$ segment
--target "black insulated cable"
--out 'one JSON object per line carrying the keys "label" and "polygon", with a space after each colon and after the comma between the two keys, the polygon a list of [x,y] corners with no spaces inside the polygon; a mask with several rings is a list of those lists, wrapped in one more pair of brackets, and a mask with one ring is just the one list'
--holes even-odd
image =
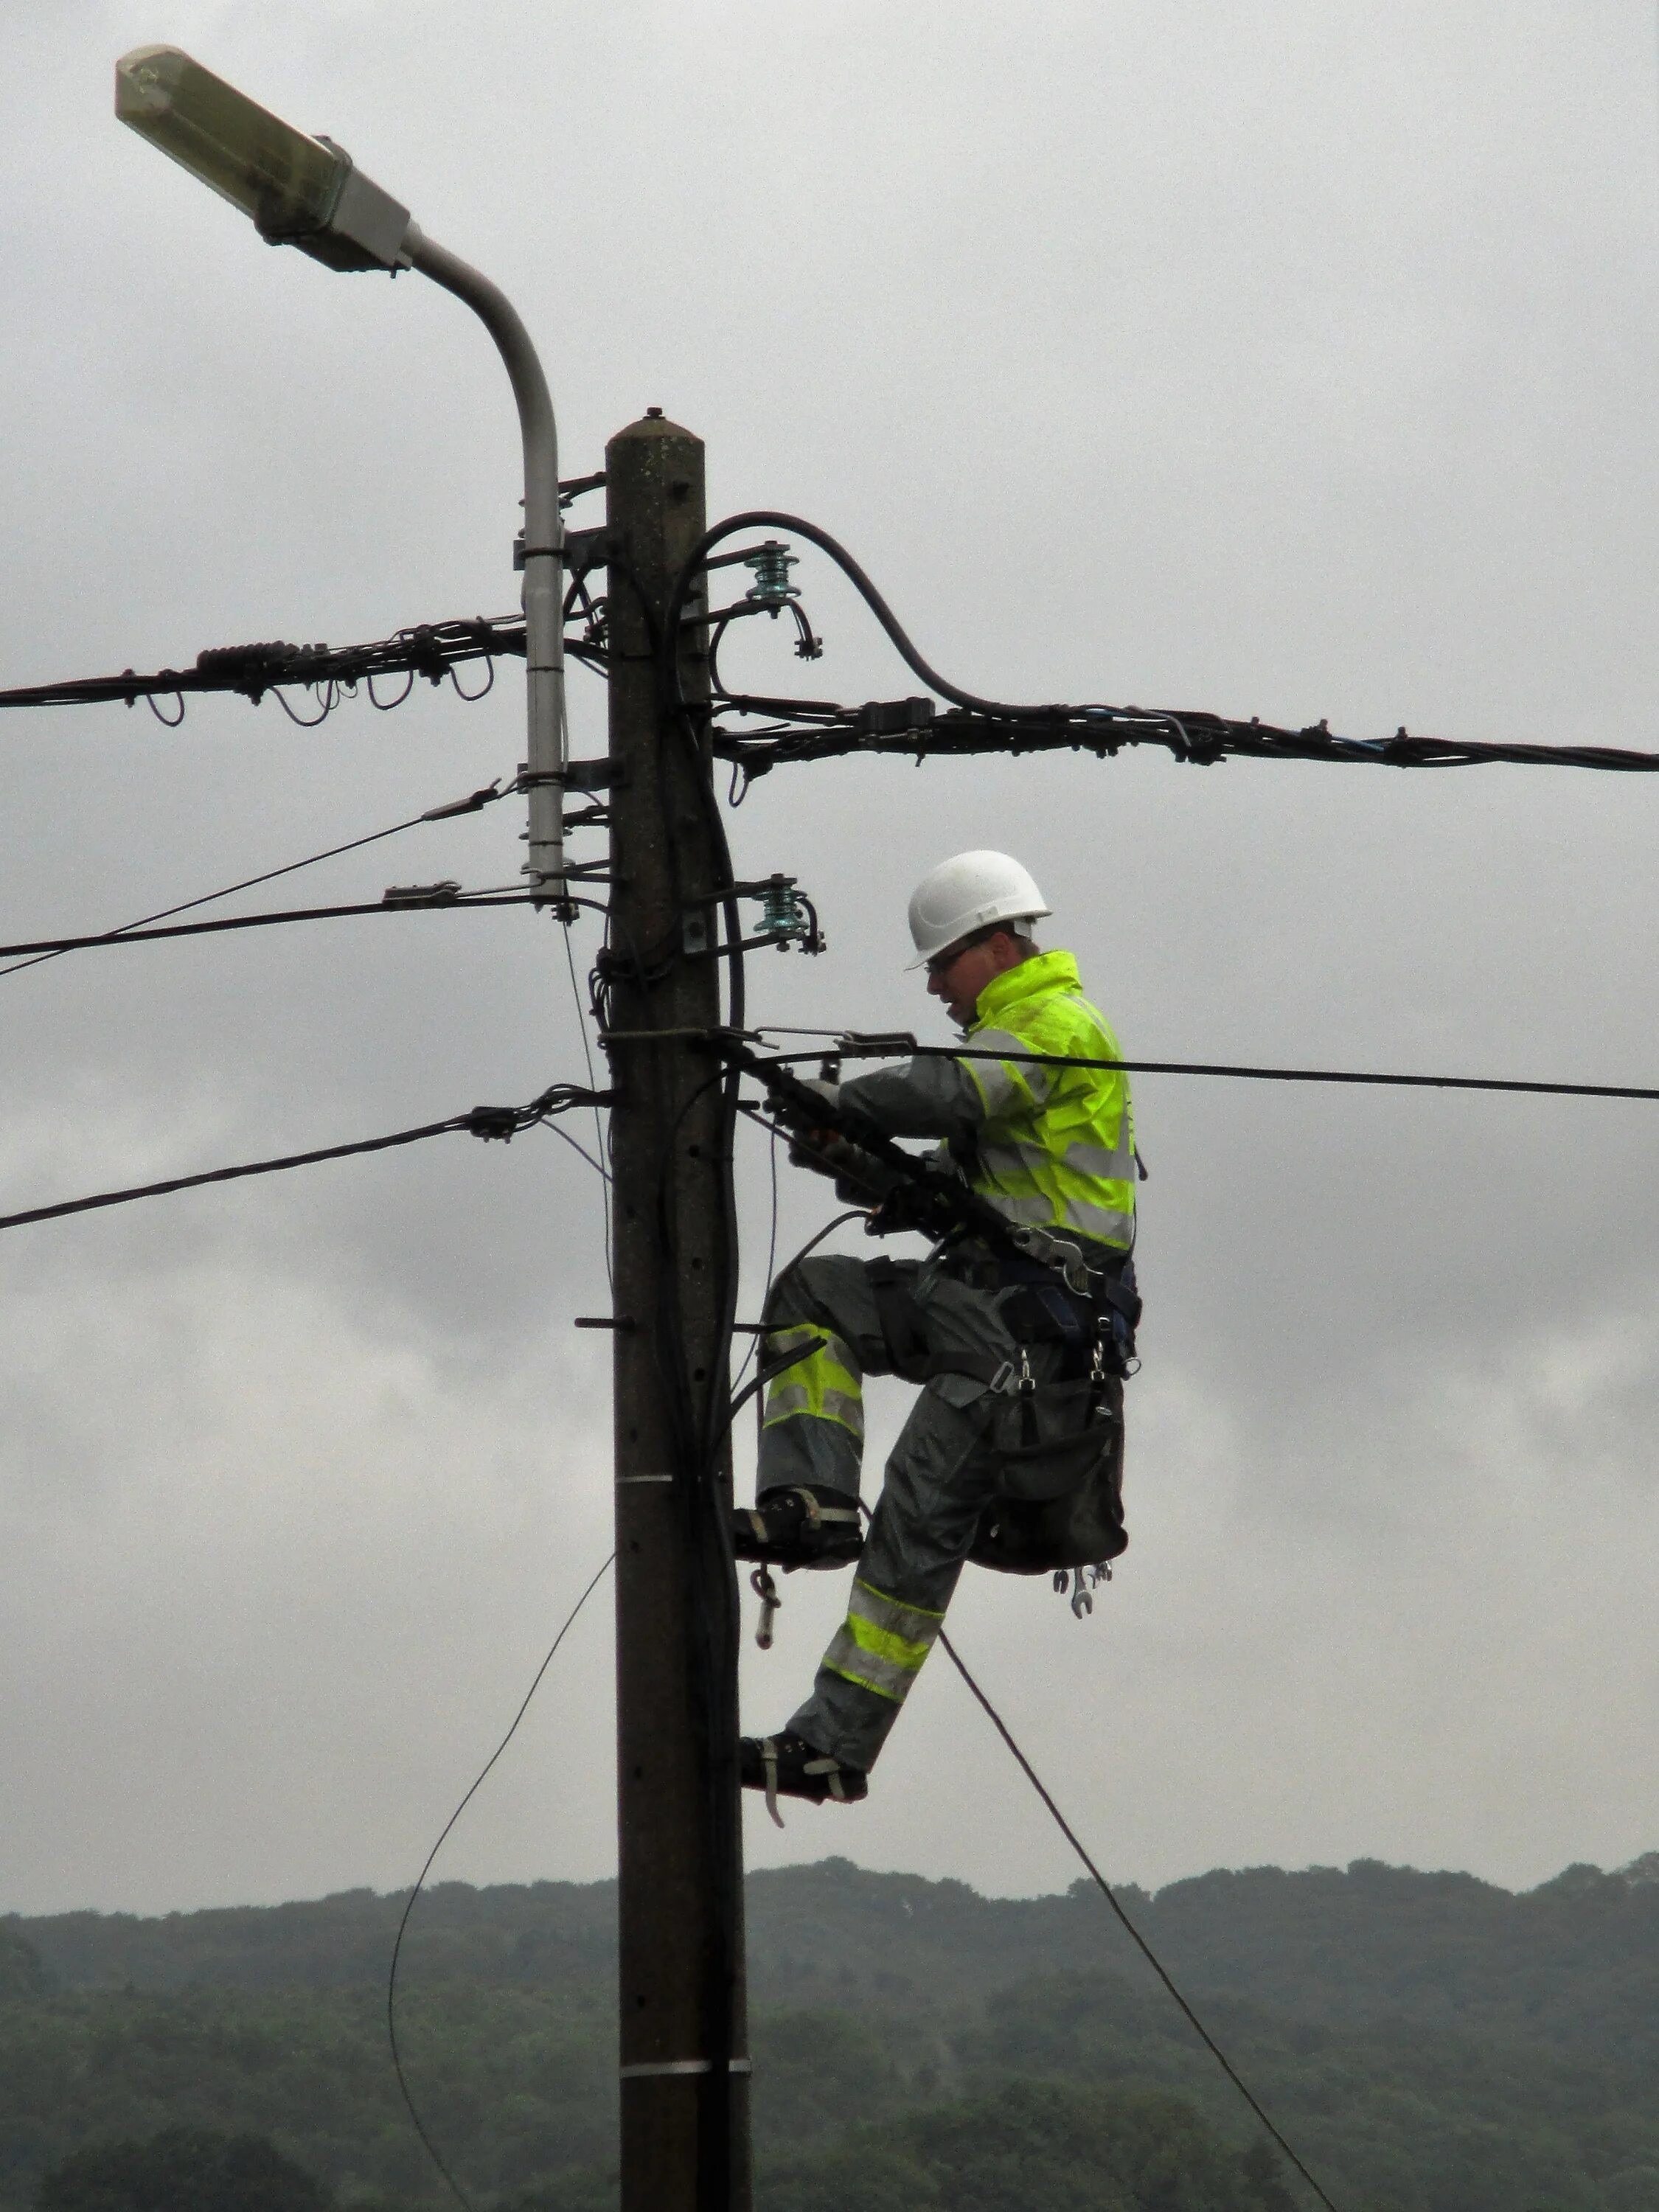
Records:
{"label": "black insulated cable", "polygon": [[524,1107],[478,1107],[442,1121],[367,1139],[210,1170],[78,1198],[0,1216],[0,1231],[172,1194],[193,1188],[294,1170],[341,1158],[404,1146],[451,1133],[464,1133],[490,1140],[507,1141],[554,1115],[580,1106],[609,1103],[609,1093],[563,1085],[553,1086]]}
{"label": "black insulated cable", "polygon": [[781,511],[763,509],[744,511],[710,527],[688,559],[687,570],[699,569],[714,547],[729,537],[751,528],[783,529],[813,544],[841,568],[863,599],[906,665],[929,688],[963,708],[997,719],[1050,720],[1068,716],[1073,710],[1063,706],[1019,706],[992,701],[959,688],[940,675],[921,654],[871,579],[848,551],[828,532],[800,517]]}
{"label": "black insulated cable", "polygon": [[[873,1041],[866,1048],[855,1036],[837,1038],[836,1049],[843,1058],[950,1058],[973,1060],[1006,1060],[1020,1064],[1103,1071],[1305,1084],[1447,1090],[1504,1094],[1590,1097],[1659,1103],[1659,1088],[1554,1080],[1283,1067],[1237,1064],[1112,1059],[961,1047],[933,1047],[891,1038]],[[769,1056],[768,1063],[781,1066],[822,1057],[818,1052]]]}
{"label": "black insulated cable", "polygon": [[[211,921],[147,927],[131,925],[99,934],[31,941],[0,947],[0,959],[25,953],[43,960],[70,952],[371,915],[466,910],[536,903],[535,893],[502,890],[471,893],[442,885],[389,899],[218,918]],[[19,967],[36,964],[33,958],[19,961]]]}
{"label": "black insulated cable", "polygon": [[446,803],[399,823],[159,910],[94,938],[61,940],[47,950],[0,969],[0,975],[19,972],[86,945],[108,941],[321,863],[363,848],[428,823],[477,811],[507,794],[498,781],[458,800]]}
{"label": "black insulated cable", "polygon": [[[1413,734],[1402,725],[1388,738],[1344,738],[1322,721],[1295,729],[1211,712],[1099,703],[1020,705],[989,700],[951,683],[925,660],[860,565],[826,531],[781,511],[754,510],[714,526],[720,537],[750,526],[788,528],[826,552],[854,584],[909,668],[955,711],[936,717],[929,698],[847,703],[732,693],[715,684],[717,705],[779,720],[783,726],[750,732],[713,726],[714,753],[753,778],[782,763],[856,753],[896,753],[915,757],[1066,749],[1109,757],[1125,747],[1155,744],[1197,766],[1232,757],[1417,768],[1450,768],[1498,764],[1567,767],[1637,774],[1659,771],[1659,752],[1621,746],[1451,739]],[[274,642],[204,651],[192,667],[0,690],[0,708],[147,700],[168,727],[181,722],[187,694],[235,691],[256,704],[270,693],[300,726],[316,727],[361,685],[382,712],[403,702],[417,678],[451,683],[463,700],[485,696],[496,657],[524,655],[523,618],[509,615],[415,624],[379,641],[344,647]],[[567,656],[603,671],[608,654],[595,625],[604,607],[583,590],[566,603],[590,628],[565,639]],[[490,663],[490,678],[474,693],[460,685],[455,668],[476,658]],[[573,534],[569,545],[591,534],[588,562],[622,573],[601,532]],[[285,688],[309,690],[320,708],[315,715],[299,714],[283,695]],[[406,687],[394,698],[380,698],[374,690],[376,676],[404,675]],[[178,714],[166,713],[160,702],[176,700]]]}

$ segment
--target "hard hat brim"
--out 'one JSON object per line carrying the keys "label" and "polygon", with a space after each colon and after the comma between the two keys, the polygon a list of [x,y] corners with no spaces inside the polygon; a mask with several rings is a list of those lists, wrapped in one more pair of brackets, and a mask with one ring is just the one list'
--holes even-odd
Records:
{"label": "hard hat brim", "polygon": [[932,951],[922,953],[904,964],[902,972],[908,973],[921,969],[965,944],[969,939],[999,929],[1007,929],[1011,934],[1016,933],[1015,924],[1033,922],[1052,915],[1052,908],[1045,906],[1025,912],[1003,916],[976,923],[963,932],[960,937]]}

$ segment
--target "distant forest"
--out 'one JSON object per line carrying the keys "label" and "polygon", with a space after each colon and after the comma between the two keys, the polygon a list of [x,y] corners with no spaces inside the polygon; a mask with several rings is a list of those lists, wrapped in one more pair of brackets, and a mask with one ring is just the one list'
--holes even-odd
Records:
{"label": "distant forest", "polygon": [[[985,1899],[962,1884],[869,1873],[840,1859],[751,1876],[748,1885],[758,2212],[1281,2212],[1309,2202],[1089,1886],[1038,1900]],[[1122,1900],[1342,2212],[1659,2212],[1659,1852],[1613,1875],[1580,1866],[1519,1897],[1468,1876],[1384,1867],[1212,1874]],[[0,2212],[123,2212],[143,2202],[266,2211],[423,2212],[447,2201],[403,2109],[386,2052],[385,1978],[402,1899],[358,1890],[312,1903],[149,1917],[86,1913],[0,1920]],[[434,2142],[482,2212],[609,2212],[615,2203],[614,1885],[443,1886],[420,1899],[404,1948],[399,2022],[410,2083]],[[167,2162],[213,2167],[212,2187],[120,2180]]]}

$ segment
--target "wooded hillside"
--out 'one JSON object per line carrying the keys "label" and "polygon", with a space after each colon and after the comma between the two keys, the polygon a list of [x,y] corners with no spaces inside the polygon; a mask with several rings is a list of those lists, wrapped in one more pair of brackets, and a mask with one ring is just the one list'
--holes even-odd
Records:
{"label": "wooded hillside", "polygon": [[[1520,1897],[1466,1877],[1382,1867],[1213,1874],[1123,1900],[1310,2164],[1353,2212],[1659,2212],[1659,1854],[1613,1875],[1579,1867]],[[833,1860],[751,1877],[749,1899],[762,2212],[941,2206],[964,2212],[1275,2212],[1288,2203],[1237,2100],[1091,1887],[1031,1900],[985,1899],[961,1884],[868,1873]],[[402,1900],[360,1891],[306,1904],[143,1918],[81,1913],[0,1923],[0,2208],[25,2212],[41,2172],[99,2137],[142,2139],[174,2125],[261,2134],[353,2205],[416,2209],[441,2201],[385,2057],[384,1978]],[[420,1900],[404,1948],[400,2021],[410,2078],[435,2141],[483,2204],[597,2212],[612,2201],[614,1887],[547,1883],[482,1889],[442,1884]]]}

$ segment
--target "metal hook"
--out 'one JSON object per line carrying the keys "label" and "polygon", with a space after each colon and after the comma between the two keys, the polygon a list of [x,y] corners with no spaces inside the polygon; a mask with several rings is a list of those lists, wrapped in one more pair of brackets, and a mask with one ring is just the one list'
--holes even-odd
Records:
{"label": "metal hook", "polygon": [[751,1587],[761,1601],[761,1613],[756,1632],[756,1644],[760,1650],[768,1650],[773,1647],[775,1619],[781,1606],[781,1599],[768,1566],[763,1564],[755,1568],[750,1578]]}

